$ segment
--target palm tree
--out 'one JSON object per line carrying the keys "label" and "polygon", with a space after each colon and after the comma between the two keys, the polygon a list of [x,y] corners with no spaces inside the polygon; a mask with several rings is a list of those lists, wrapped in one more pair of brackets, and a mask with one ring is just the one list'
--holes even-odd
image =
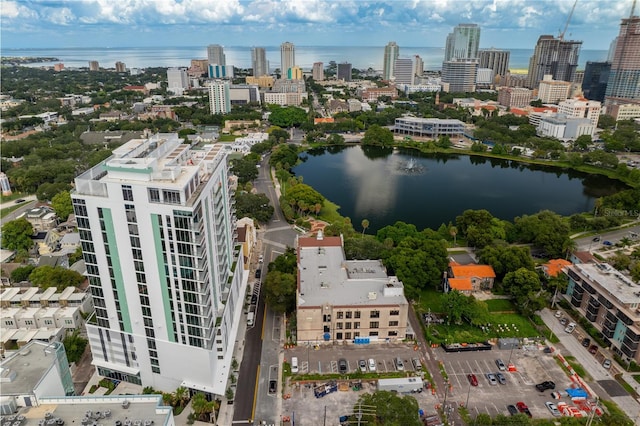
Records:
{"label": "palm tree", "polygon": [[456,246],[456,240],[457,232],[457,227],[452,225],[452,226],[449,227],[449,232],[452,237],[453,235],[454,241],[454,246]]}
{"label": "palm tree", "polygon": [[363,219],[361,223],[363,229],[362,231],[362,235],[364,235],[365,231],[369,226],[370,223],[369,222],[367,219]]}
{"label": "palm tree", "polygon": [[181,386],[177,388],[174,394],[175,396],[175,401],[181,408],[185,406],[185,402],[188,401],[189,397],[189,393],[187,388]]}
{"label": "palm tree", "polygon": [[195,413],[198,419],[201,420],[204,414],[211,413],[214,407],[214,403],[208,401],[203,393],[199,392],[193,396],[191,406]]}
{"label": "palm tree", "polygon": [[319,215],[320,210],[322,209],[322,204],[320,203],[316,203],[314,207],[315,213],[316,211],[316,216]]}
{"label": "palm tree", "polygon": [[624,247],[625,247],[631,244],[632,242],[630,238],[626,237],[624,237],[618,242]]}
{"label": "palm tree", "polygon": [[163,393],[162,396],[163,403],[167,406],[173,406],[174,400],[174,395],[171,393]]}

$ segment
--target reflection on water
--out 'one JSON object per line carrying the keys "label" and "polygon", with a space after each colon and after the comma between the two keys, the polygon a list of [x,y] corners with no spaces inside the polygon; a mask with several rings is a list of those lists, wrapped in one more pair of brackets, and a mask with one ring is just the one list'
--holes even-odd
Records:
{"label": "reflection on water", "polygon": [[[356,229],[364,218],[370,221],[368,232],[373,233],[385,226],[400,221],[415,224],[420,230],[426,227],[437,228],[440,224],[452,221],[466,209],[486,209],[499,218],[511,220],[515,217],[547,209],[565,215],[592,210],[596,198],[613,193],[625,188],[625,184],[597,175],[592,175],[535,165],[531,166],[514,161],[460,155],[420,154],[410,150],[397,150],[357,146],[337,149],[308,151],[305,162],[294,168],[294,173],[304,177],[304,182],[312,186],[330,200],[339,205],[341,215],[350,217]],[[411,160],[425,171],[421,174],[403,173],[399,168]]]}

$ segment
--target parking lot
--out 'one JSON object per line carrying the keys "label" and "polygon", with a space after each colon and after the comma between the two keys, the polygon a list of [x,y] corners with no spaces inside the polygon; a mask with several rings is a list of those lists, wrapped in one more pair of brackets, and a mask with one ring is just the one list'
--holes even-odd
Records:
{"label": "parking lot", "polygon": [[315,373],[326,374],[338,373],[338,361],[344,358],[347,362],[347,374],[358,370],[358,363],[361,359],[367,361],[371,358],[375,360],[377,372],[394,372],[399,370],[395,360],[399,357],[403,362],[403,371],[416,371],[411,361],[415,357],[420,358],[420,353],[413,350],[413,346],[405,344],[388,344],[381,344],[361,346],[334,344],[306,345],[286,350],[286,359],[289,363],[292,357],[298,357],[299,374]]}
{"label": "parking lot", "polygon": [[[481,352],[447,353],[438,348],[438,357],[442,360],[452,386],[448,397],[458,405],[466,405],[468,397],[468,407],[471,413],[487,413],[494,418],[498,414],[510,415],[506,406],[521,401],[527,404],[534,418],[551,418],[551,414],[543,403],[553,400],[550,389],[541,393],[534,387],[538,383],[549,380],[556,382],[556,392],[568,388],[571,382],[558,365],[552,355],[546,354],[541,350],[532,347],[528,349],[502,350],[497,349]],[[490,385],[486,374],[499,372],[495,359],[502,359],[506,365],[509,361],[517,367],[516,372],[502,371],[507,383]],[[471,386],[468,375],[475,374],[478,382],[478,386]]]}

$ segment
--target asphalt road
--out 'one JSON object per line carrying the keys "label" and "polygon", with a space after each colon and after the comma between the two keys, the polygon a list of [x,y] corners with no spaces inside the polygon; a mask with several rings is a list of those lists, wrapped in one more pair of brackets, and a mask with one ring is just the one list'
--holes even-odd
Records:
{"label": "asphalt road", "polygon": [[[605,241],[609,241],[614,245],[622,239],[625,238],[630,238],[630,231],[640,235],[640,224],[635,226],[616,230],[606,231],[596,236],[591,236],[582,238],[578,238],[574,240],[579,251],[589,251],[607,247],[602,244]],[[594,241],[595,238],[599,238],[601,241]],[[639,240],[631,240],[636,242]]]}
{"label": "asphalt road", "polygon": [[[7,222],[14,220],[20,215],[25,212],[36,206],[37,200],[35,194],[30,196],[26,196],[22,198],[30,202],[24,203],[18,208],[12,212],[0,219],[0,224],[3,225]],[[2,208],[6,208],[11,207],[15,205],[15,201],[11,201],[2,205]]]}
{"label": "asphalt road", "polygon": [[[245,343],[236,395],[233,420],[234,424],[253,424],[254,419],[277,419],[280,393],[268,394],[269,381],[280,378],[278,353],[282,345],[280,341],[282,318],[266,308],[264,291],[261,286],[255,317],[254,326],[248,329],[245,336]],[[274,214],[271,221],[258,231],[258,252],[252,256],[256,259],[261,253],[264,257],[264,262],[260,267],[264,268],[262,278],[264,278],[267,265],[288,248],[295,244],[296,233],[288,223],[279,207],[278,197],[269,175],[268,154],[261,164],[258,177],[253,185],[259,193],[265,193],[274,207]],[[249,281],[255,281],[253,267]]]}

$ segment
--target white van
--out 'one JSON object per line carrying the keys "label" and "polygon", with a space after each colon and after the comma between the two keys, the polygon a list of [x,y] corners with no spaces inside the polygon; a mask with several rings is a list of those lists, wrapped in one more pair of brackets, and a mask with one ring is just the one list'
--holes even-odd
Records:
{"label": "white van", "polygon": [[254,312],[249,312],[247,316],[247,326],[253,326],[254,324],[254,316],[255,316]]}
{"label": "white van", "polygon": [[291,362],[291,372],[294,373],[298,373],[298,358],[296,357],[292,357]]}

